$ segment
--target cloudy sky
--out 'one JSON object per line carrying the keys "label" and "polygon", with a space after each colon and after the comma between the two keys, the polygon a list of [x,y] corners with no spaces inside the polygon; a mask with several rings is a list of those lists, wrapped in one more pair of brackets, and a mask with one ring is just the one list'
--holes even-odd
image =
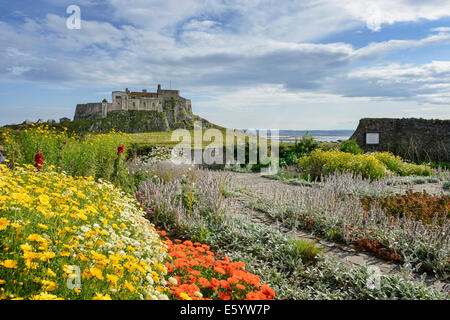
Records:
{"label": "cloudy sky", "polygon": [[[361,117],[395,117],[450,118],[450,0],[239,0],[24,0],[18,1],[0,0],[0,125],[21,122],[26,119],[73,117],[76,104],[110,99],[111,91],[127,88],[137,90],[148,89],[154,91],[160,82],[165,88],[180,89],[183,96],[192,100],[194,113],[223,126],[237,128],[320,129],[354,129]],[[81,10],[81,29],[68,29],[66,22],[70,15],[65,11],[69,5],[78,5]]]}

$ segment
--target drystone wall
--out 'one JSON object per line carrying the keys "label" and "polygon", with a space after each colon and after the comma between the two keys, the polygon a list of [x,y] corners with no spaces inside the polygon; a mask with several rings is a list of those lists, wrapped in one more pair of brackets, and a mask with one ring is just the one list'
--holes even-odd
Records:
{"label": "drystone wall", "polygon": [[450,120],[405,118],[401,119],[381,118],[365,118],[360,120],[358,127],[350,139],[354,139],[365,152],[382,151],[390,151],[400,156],[414,160],[437,161],[450,161]]}

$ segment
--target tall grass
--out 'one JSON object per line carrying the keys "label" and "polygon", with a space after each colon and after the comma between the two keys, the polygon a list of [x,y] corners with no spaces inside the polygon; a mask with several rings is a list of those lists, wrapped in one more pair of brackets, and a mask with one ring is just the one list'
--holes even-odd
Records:
{"label": "tall grass", "polygon": [[92,176],[96,178],[110,179],[112,180],[121,166],[122,158],[118,156],[118,146],[125,145],[126,148],[130,141],[130,137],[125,134],[113,131],[107,134],[89,134],[83,137],[67,133],[66,129],[58,131],[54,128],[50,128],[45,126],[32,126],[24,130],[8,131],[3,134],[4,138],[7,157],[9,161],[9,166],[13,168],[19,165],[30,164],[34,164],[34,157],[37,152],[42,152],[44,159],[44,167],[51,164],[60,170],[74,176]]}

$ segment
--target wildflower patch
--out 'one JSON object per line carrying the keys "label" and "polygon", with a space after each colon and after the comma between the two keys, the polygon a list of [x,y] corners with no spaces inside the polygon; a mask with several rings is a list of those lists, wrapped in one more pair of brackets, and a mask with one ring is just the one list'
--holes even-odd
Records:
{"label": "wildflower patch", "polygon": [[166,245],[161,241],[152,224],[143,217],[145,213],[134,204],[133,199],[115,188],[110,183],[96,182],[90,177],[75,177],[53,172],[38,172],[31,165],[12,171],[0,165],[0,299],[168,299],[169,289],[166,285],[166,269],[164,265],[168,258]]}

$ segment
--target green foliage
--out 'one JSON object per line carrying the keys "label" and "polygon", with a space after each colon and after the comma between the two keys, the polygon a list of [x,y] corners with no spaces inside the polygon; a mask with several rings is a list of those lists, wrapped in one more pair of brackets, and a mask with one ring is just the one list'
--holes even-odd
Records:
{"label": "green foliage", "polygon": [[194,242],[197,241],[203,243],[207,241],[207,240],[211,235],[211,234],[208,229],[204,228],[205,227],[201,227],[196,231],[198,232],[193,235],[192,239]]}
{"label": "green foliage", "polygon": [[315,150],[308,156],[300,158],[298,162],[299,170],[304,178],[308,178],[315,180],[335,172],[350,172],[355,175],[360,175],[365,178],[369,178],[372,180],[384,177],[386,173],[386,168],[381,162],[372,155],[362,154],[354,155],[349,153],[338,151],[327,151]]}
{"label": "green foliage", "polygon": [[433,169],[426,165],[420,165],[404,162],[400,156],[396,156],[389,152],[380,152],[372,154],[379,160],[391,171],[396,175],[405,176],[417,175],[418,176],[429,176],[433,174]]}
{"label": "green foliage", "polygon": [[302,257],[302,259],[304,263],[317,261],[316,260],[318,255],[323,252],[323,248],[316,245],[316,241],[302,238],[295,241],[294,244],[296,248],[300,253]]}
{"label": "green foliage", "polygon": [[359,147],[355,140],[348,140],[343,142],[339,148],[340,151],[349,153],[354,154],[360,154],[364,152],[359,148]]}
{"label": "green foliage", "polygon": [[112,132],[107,134],[89,135],[84,137],[80,137],[73,134],[68,134],[66,130],[58,131],[47,126],[32,126],[24,130],[8,131],[5,135],[5,147],[7,156],[10,161],[10,166],[13,168],[18,165],[27,164],[34,164],[34,157],[37,152],[43,152],[44,166],[53,166],[60,170],[74,176],[91,176],[104,179],[114,180],[123,174],[123,156],[117,156],[118,146],[124,145],[127,146],[130,139],[126,134]]}
{"label": "green foliage", "polygon": [[309,156],[300,158],[298,162],[298,168],[304,178],[308,177],[314,180],[330,174],[334,172],[350,172],[356,175],[361,175],[365,178],[369,178],[372,180],[384,177],[389,171],[397,175],[404,176],[429,176],[433,174],[433,169],[426,165],[418,165],[405,162],[399,157],[387,152],[364,154],[355,154],[339,151],[326,151],[316,150]]}
{"label": "green foliage", "polygon": [[450,181],[446,181],[448,182],[444,182],[442,188],[445,190],[450,190]]}
{"label": "green foliage", "polygon": [[303,156],[308,155],[314,150],[318,148],[320,144],[308,133],[302,137],[300,141],[296,140],[295,144],[293,146],[281,145],[280,146],[279,154],[280,158],[280,166],[283,167],[296,164],[299,158]]}

